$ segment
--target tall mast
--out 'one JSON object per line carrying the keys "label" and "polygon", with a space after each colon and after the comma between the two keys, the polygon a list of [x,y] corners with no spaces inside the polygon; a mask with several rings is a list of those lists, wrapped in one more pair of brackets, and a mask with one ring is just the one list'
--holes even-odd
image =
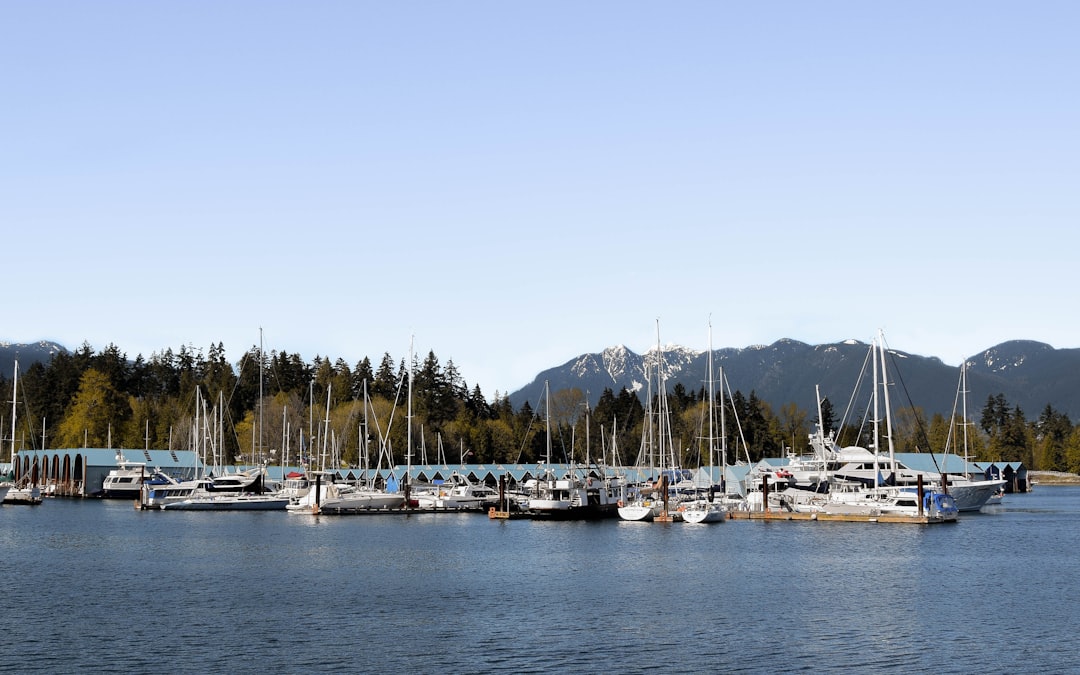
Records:
{"label": "tall mast", "polygon": [[873,407],[874,411],[873,426],[874,450],[874,460],[873,464],[874,472],[874,484],[875,488],[879,487],[878,483],[879,469],[878,465],[880,440],[879,437],[879,418],[880,414],[879,399],[879,389],[880,385],[878,372],[877,341],[875,340],[871,347],[871,351],[873,371]]}
{"label": "tall mast", "polygon": [[883,332],[879,331],[879,346],[881,362],[882,389],[884,398],[883,402],[886,420],[886,436],[888,445],[890,470],[895,477],[896,469],[896,464],[891,422],[891,407],[890,403],[886,367],[885,349]]}
{"label": "tall mast", "polygon": [[14,373],[12,403],[11,428],[11,456],[10,460],[13,468],[14,468],[16,450],[15,449],[16,426],[17,404],[18,368],[18,361],[16,360],[14,364]]}
{"label": "tall mast", "polygon": [[406,486],[406,502],[408,502],[409,496],[409,484],[411,472],[412,440],[412,414],[413,360],[414,336],[411,335],[407,368],[408,379],[407,394],[407,443],[406,448],[407,466],[407,470],[405,478]]}
{"label": "tall mast", "polygon": [[708,356],[707,360],[708,370],[707,384],[708,388],[708,399],[709,413],[708,417],[709,431],[708,439],[709,449],[709,459],[710,473],[715,464],[716,453],[715,442],[715,424],[716,418],[714,382],[713,377],[713,358],[711,318],[708,324]]}
{"label": "tall mast", "polygon": [[968,424],[966,404],[967,394],[966,376],[967,362],[966,357],[961,366],[961,381],[962,403],[962,414],[964,457],[964,469],[965,477],[970,477],[968,470],[968,464],[970,460],[968,441]]}
{"label": "tall mast", "polygon": [[545,413],[546,435],[546,448],[545,463],[550,469],[551,461],[551,453],[552,447],[550,417],[550,397],[549,382],[545,379]]}
{"label": "tall mast", "polygon": [[[259,429],[258,448],[259,460],[262,464],[263,444],[263,399],[264,395],[263,388],[263,368],[264,364],[263,341],[263,330],[260,326],[259,365]],[[254,456],[252,461],[255,462]]]}

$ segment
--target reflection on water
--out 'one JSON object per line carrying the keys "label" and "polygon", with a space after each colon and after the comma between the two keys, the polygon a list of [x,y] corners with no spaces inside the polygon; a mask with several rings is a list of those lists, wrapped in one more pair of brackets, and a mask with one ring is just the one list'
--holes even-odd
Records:
{"label": "reflection on water", "polygon": [[497,521],[470,514],[314,518],[284,513],[137,512],[128,503],[50,500],[38,508],[0,507],[0,552],[6,572],[6,667],[12,670],[209,672],[314,671],[369,672],[639,672],[650,670],[765,672],[837,670],[887,672],[1061,671],[1073,666],[1080,642],[1068,625],[1080,534],[1080,488],[1042,486],[1033,494],[1008,496],[1005,506],[940,526],[732,521],[697,528],[676,524]]}

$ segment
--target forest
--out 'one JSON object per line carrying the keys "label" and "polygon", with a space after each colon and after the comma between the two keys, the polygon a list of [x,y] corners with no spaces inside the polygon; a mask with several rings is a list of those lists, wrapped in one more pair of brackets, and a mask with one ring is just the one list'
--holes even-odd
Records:
{"label": "forest", "polygon": [[[550,401],[526,402],[516,411],[498,391],[489,402],[476,385],[470,388],[450,360],[443,367],[434,353],[395,360],[387,352],[375,368],[368,357],[351,367],[345,360],[317,357],[307,364],[296,354],[250,348],[236,364],[227,361],[221,342],[205,350],[184,347],[130,360],[115,344],[96,352],[88,343],[19,372],[17,396],[13,389],[14,375],[0,377],[0,387],[18,404],[14,436],[9,409],[0,422],[6,444],[16,450],[44,448],[195,449],[198,417],[216,420],[224,456],[232,463],[299,464],[299,457],[343,467],[375,467],[377,461],[404,464],[410,446],[413,464],[537,463],[550,451],[552,462],[599,460],[622,464],[637,464],[653,406],[629,390],[604,390],[595,408],[589,409],[584,392],[576,388],[550,392]],[[894,445],[897,452],[963,452],[962,437],[973,460],[1021,461],[1032,470],[1080,472],[1080,428],[1048,404],[1034,421],[1000,395],[987,398],[977,419],[948,419],[937,413],[928,420],[917,406],[893,412]],[[679,449],[684,467],[720,462],[709,450],[710,402],[724,401],[722,410],[713,409],[712,420],[722,420],[727,461],[750,461],[808,451],[808,434],[817,429],[818,411],[806,411],[790,403],[774,407],[751,392],[691,391],[678,384],[664,395],[671,446]],[[825,432],[836,431],[839,444],[869,446],[870,423],[839,421],[831,401],[823,399],[820,414]]]}

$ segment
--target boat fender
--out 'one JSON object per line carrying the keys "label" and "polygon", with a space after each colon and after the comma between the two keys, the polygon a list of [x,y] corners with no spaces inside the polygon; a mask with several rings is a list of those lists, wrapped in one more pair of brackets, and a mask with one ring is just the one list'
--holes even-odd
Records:
{"label": "boat fender", "polygon": [[625,505],[623,501],[621,500],[620,499],[617,503],[617,505],[619,508],[623,508]]}

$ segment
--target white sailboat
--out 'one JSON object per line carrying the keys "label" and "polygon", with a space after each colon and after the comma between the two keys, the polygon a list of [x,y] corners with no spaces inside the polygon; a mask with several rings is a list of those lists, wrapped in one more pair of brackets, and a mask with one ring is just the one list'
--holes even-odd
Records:
{"label": "white sailboat", "polygon": [[[38,505],[42,503],[42,496],[40,487],[34,482],[34,471],[31,469],[30,476],[24,476],[20,481],[6,481],[0,484],[0,489],[4,490],[0,496],[3,504],[24,505]],[[18,372],[18,360],[14,364],[14,372],[12,402],[10,461],[14,477],[17,456],[15,447],[16,441],[16,431]]]}
{"label": "white sailboat", "polygon": [[[634,522],[661,520],[671,520],[678,516],[678,510],[673,517],[670,499],[673,479],[678,478],[676,472],[668,468],[668,448],[674,446],[670,441],[670,426],[666,398],[666,384],[663,372],[663,353],[657,324],[656,373],[657,386],[654,397],[651,385],[641,449],[637,464],[657,468],[657,476],[654,482],[641,483],[627,500],[619,503],[618,512],[620,519]],[[672,457],[669,464],[674,467],[675,463]]]}
{"label": "white sailboat", "polygon": [[[697,498],[680,503],[678,509],[681,513],[683,521],[691,524],[721,522],[727,518],[727,512],[724,502],[717,498],[714,488],[711,484],[707,486],[705,494],[698,493]],[[717,454],[715,430],[716,424],[715,388],[713,378],[713,356],[711,326],[711,322],[709,328],[708,375],[707,379],[708,395],[708,432],[709,466],[714,466]],[[726,430],[723,423],[723,394],[721,390],[721,442],[726,444]],[[722,452],[723,462],[721,466],[721,477],[726,469],[726,452]]]}

